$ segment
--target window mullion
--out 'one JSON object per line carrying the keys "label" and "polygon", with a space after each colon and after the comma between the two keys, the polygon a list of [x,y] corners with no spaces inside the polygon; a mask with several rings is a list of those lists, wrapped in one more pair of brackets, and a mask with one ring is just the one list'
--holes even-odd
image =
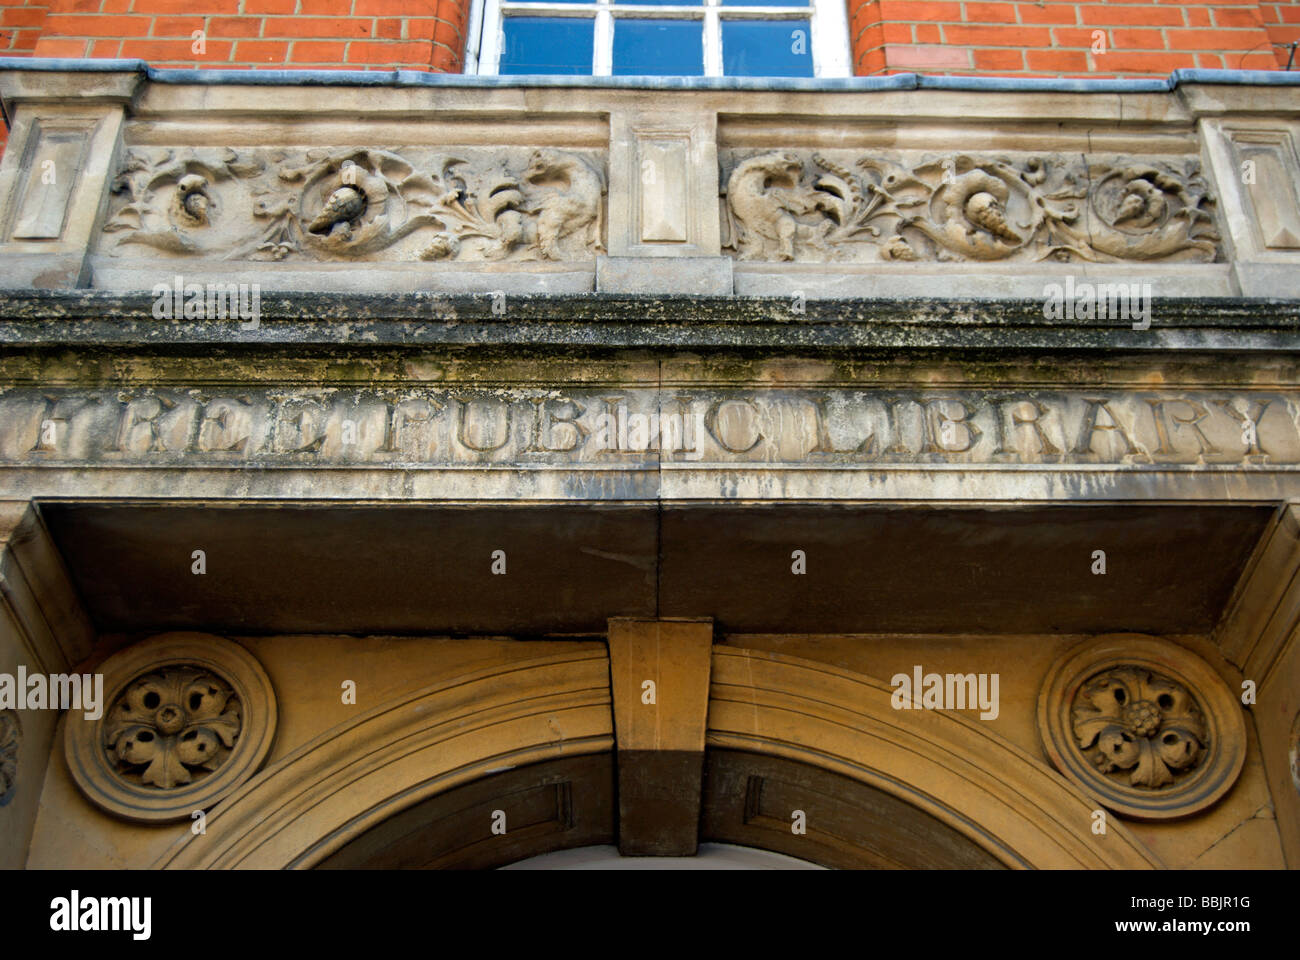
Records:
{"label": "window mullion", "polygon": [[704,54],[704,77],[719,77],[723,75],[722,62],[720,19],[718,9],[714,3],[709,3],[704,12],[704,27],[703,32]]}
{"label": "window mullion", "polygon": [[810,20],[812,53],[814,62],[814,75],[820,77],[848,77],[852,75],[847,6],[842,0],[814,0]]}
{"label": "window mullion", "polygon": [[493,75],[498,73],[500,57],[503,44],[504,23],[499,0],[485,0],[482,6],[482,24],[478,52],[477,73]]}
{"label": "window mullion", "polygon": [[612,72],[612,54],[614,18],[608,4],[599,5],[596,12],[594,29],[593,76],[610,76]]}

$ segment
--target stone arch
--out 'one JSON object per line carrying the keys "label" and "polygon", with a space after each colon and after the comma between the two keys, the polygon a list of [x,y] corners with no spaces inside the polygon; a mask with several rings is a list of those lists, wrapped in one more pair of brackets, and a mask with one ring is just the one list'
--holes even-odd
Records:
{"label": "stone arch", "polygon": [[369,829],[432,796],[509,769],[556,759],[612,752],[613,735],[607,654],[594,646],[588,651],[557,654],[487,668],[438,683],[386,703],[332,729],[270,765],[210,812],[203,837],[187,834],[153,865],[159,868],[309,868]]}
{"label": "stone arch", "polygon": [[706,747],[777,756],[841,774],[906,801],[970,839],[1008,867],[1022,868],[1158,868],[1164,866],[1117,818],[1108,818],[1106,835],[1092,834],[1092,813],[1100,804],[1025,751],[958,713],[936,710],[895,710],[891,705],[892,688],[879,680],[819,662],[767,652],[720,646],[714,648]]}
{"label": "stone arch", "polygon": [[[382,705],[322,735],[266,768],[210,813],[203,838],[187,834],[154,865],[163,868],[308,868],[322,864],[369,831],[444,794],[495,779],[506,784],[510,771],[559,769],[565,761],[591,759],[593,769],[608,769],[614,746],[608,656],[596,647],[488,668],[439,683]],[[713,652],[706,749],[780,758],[851,779],[911,805],[986,851],[1003,866],[1027,868],[1151,868],[1163,865],[1113,817],[1104,836],[1091,833],[1092,813],[1100,805],[1033,756],[956,712],[892,709],[890,687],[879,680],[826,664],[772,653],[719,646]],[[760,831],[742,839],[750,846],[788,853],[789,849]],[[551,848],[540,836],[525,855]],[[610,842],[594,834],[585,842]]]}

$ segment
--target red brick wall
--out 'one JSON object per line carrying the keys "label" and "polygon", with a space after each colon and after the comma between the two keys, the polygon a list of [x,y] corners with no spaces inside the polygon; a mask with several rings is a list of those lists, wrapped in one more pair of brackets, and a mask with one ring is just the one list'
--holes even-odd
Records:
{"label": "red brick wall", "polygon": [[[862,74],[909,72],[1027,76],[1162,76],[1177,68],[1279,69],[1285,67],[1290,50],[1276,45],[1300,39],[1300,0],[1221,0],[1211,3],[1153,0],[1118,3],[1066,0],[849,0],[855,73]],[[468,0],[0,0],[0,56],[141,58],[159,66],[240,69],[249,68],[418,69],[453,73],[462,69]],[[195,30],[203,31],[205,47],[197,53],[192,39]]]}
{"label": "red brick wall", "polygon": [[[406,69],[457,72],[462,69],[468,0],[45,0],[41,6],[17,4],[4,7],[6,15],[20,14],[33,21],[39,10],[41,21],[26,48],[39,57],[141,58],[156,66],[225,69],[267,68]],[[203,52],[195,52],[193,32],[203,31]]]}
{"label": "red brick wall", "polygon": [[[1260,2],[1259,9],[1267,32],[1271,40],[1280,43],[1290,43],[1300,40],[1300,0],[1271,0],[1271,2]],[[1280,68],[1285,69],[1290,61],[1292,70],[1300,70],[1300,44],[1292,61],[1290,49],[1274,46],[1274,52]]]}
{"label": "red brick wall", "polygon": [[863,75],[906,72],[1018,76],[1163,76],[1178,68],[1243,69],[1276,69],[1286,64],[1286,51],[1276,54],[1272,42],[1300,37],[1300,0],[1285,0],[1202,3],[1155,0],[1118,3],[1054,0],[849,0],[855,72]]}

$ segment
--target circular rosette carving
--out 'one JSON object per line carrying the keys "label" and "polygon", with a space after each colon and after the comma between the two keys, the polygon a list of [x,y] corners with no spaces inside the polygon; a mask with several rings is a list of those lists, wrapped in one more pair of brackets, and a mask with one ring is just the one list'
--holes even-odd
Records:
{"label": "circular rosette carving", "polygon": [[1023,181],[1016,172],[1004,164],[995,162],[977,166],[968,157],[960,157],[954,166],[947,168],[943,183],[930,198],[930,218],[910,218],[907,224],[920,230],[943,249],[970,259],[991,260],[1009,257],[1031,240],[1043,219],[1042,211],[1033,201]]}
{"label": "circular rosette carving", "polygon": [[118,760],[118,774],[131,781],[166,789],[191,782],[218,769],[234,746],[242,729],[241,704],[227,683],[212,672],[184,667],[178,667],[150,673],[134,681],[110,707],[104,724],[105,744]]}
{"label": "circular rosette carving", "polygon": [[277,716],[274,692],[265,671],[246,650],[226,639],[205,634],[175,633],[155,637],[111,657],[102,665],[106,707],[101,718],[89,720],[77,712],[69,713],[64,741],[70,768],[81,791],[101,808],[127,819],[149,821],[188,818],[194,810],[208,808],[249,778],[263,762],[273,739]]}
{"label": "circular rosette carving", "polygon": [[1039,728],[1046,752],[1057,769],[1114,811],[1147,820],[1184,816],[1206,808],[1222,797],[1237,779],[1245,759],[1245,729],[1238,704],[1231,691],[1208,665],[1183,647],[1151,637],[1131,634],[1102,637],[1067,652],[1050,670],[1038,699]]}

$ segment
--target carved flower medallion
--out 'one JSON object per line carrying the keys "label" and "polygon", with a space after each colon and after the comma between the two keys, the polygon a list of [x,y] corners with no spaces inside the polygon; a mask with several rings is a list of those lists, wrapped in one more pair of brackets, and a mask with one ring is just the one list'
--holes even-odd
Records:
{"label": "carved flower medallion", "polygon": [[169,633],[152,638],[111,656],[102,666],[106,708],[102,717],[91,721],[75,710],[66,718],[65,747],[70,770],[81,791],[100,808],[127,819],[150,821],[189,818],[195,810],[206,809],[253,776],[269,751],[277,722],[276,700],[267,673],[244,648],[224,638],[198,633]]}
{"label": "carved flower medallion", "polygon": [[104,728],[106,749],[115,757],[118,774],[131,781],[166,789],[189,783],[217,769],[228,758],[242,727],[240,702],[227,683],[211,672],[184,666],[145,675],[131,684],[111,707]]}
{"label": "carved flower medallion", "polygon": [[1085,683],[1076,696],[1071,714],[1073,731],[1078,744],[1104,773],[1126,774],[1129,784],[1158,788],[1174,782],[1177,777],[1194,770],[1205,753],[1208,737],[1204,716],[1187,689],[1169,678],[1144,669],[1121,668],[1101,673]]}
{"label": "carved flower medallion", "polygon": [[1232,787],[1244,763],[1246,742],[1242,708],[1229,687],[1210,666],[1185,647],[1138,633],[1102,636],[1066,651],[1050,670],[1038,697],[1039,731],[1048,758],[1062,774],[1113,811],[1146,820],[1186,816],[1214,804]]}

